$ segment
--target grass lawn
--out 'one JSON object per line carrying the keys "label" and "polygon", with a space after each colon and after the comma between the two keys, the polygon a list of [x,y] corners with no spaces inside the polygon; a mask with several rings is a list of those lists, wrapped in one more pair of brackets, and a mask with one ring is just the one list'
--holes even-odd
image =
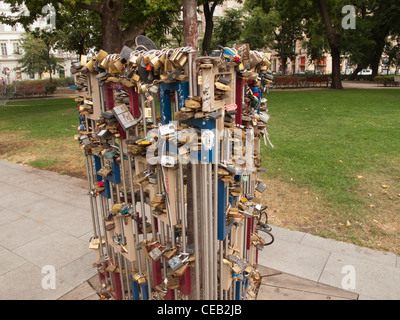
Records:
{"label": "grass lawn", "polygon": [[271,223],[293,229],[306,231],[322,236],[351,242],[361,245],[400,253],[400,147],[400,90],[350,90],[340,91],[325,90],[321,91],[280,91],[272,92],[268,95],[270,119],[268,129],[274,148],[262,147],[262,160],[267,172],[264,178],[272,184],[264,200],[270,204]]}
{"label": "grass lawn", "polygon": [[[262,160],[267,172],[263,176],[269,187],[264,194],[264,202],[269,205],[269,224],[295,230],[301,230],[321,236],[355,243],[362,246],[389,251],[400,254],[400,147],[400,90],[355,90],[337,91],[328,90],[308,91],[273,91],[268,95],[270,119],[268,125],[268,131],[275,148],[262,146]],[[76,103],[71,99],[48,99],[10,102],[0,108],[0,158],[70,175],[84,177],[86,171],[83,154],[74,138],[79,123]]]}
{"label": "grass lawn", "polygon": [[10,101],[4,106],[0,106],[0,159],[7,159],[14,162],[24,164],[43,169],[51,170],[66,174],[82,177],[82,173],[85,172],[85,163],[82,151],[79,148],[78,142],[74,140],[74,135],[77,134],[77,128],[79,124],[77,106],[73,99],[43,99],[41,100]]}

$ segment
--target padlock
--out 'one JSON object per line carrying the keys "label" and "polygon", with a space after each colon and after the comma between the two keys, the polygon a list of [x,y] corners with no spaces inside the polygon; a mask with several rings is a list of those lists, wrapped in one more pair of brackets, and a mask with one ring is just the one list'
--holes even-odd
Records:
{"label": "padlock", "polygon": [[164,74],[166,74],[174,71],[174,67],[172,63],[169,58],[170,58],[174,51],[173,49],[168,49],[165,54],[164,69],[163,68]]}
{"label": "padlock", "polygon": [[216,82],[215,83],[215,88],[218,90],[226,91],[230,91],[231,90],[230,86],[225,84],[218,81]]}
{"label": "padlock", "polygon": [[129,65],[132,67],[137,67],[140,56],[140,54],[138,52],[134,51],[130,54],[130,56],[128,60]]}
{"label": "padlock", "polygon": [[96,62],[100,64],[101,64],[102,61],[107,57],[108,53],[105,51],[104,50],[100,49],[96,57]]}
{"label": "padlock", "polygon": [[188,58],[187,55],[187,48],[183,47],[179,48],[177,48],[169,58],[169,60],[176,69],[183,69],[186,63]]}
{"label": "padlock", "polygon": [[149,256],[155,261],[157,261],[162,255],[162,251],[158,248],[160,247],[155,247],[149,252]]}
{"label": "padlock", "polygon": [[175,271],[181,267],[183,266],[183,261],[180,256],[180,255],[176,256],[175,256],[168,260],[168,264],[170,268],[174,271]]}
{"label": "padlock", "polygon": [[241,273],[242,271],[242,269],[236,264],[237,265],[233,265],[231,268],[233,272],[237,275]]}
{"label": "padlock", "polygon": [[147,259],[151,259],[150,255],[149,254],[148,242],[147,240],[143,240],[141,244],[141,248],[146,258]]}
{"label": "padlock", "polygon": [[264,182],[262,182],[262,181],[258,183],[256,188],[254,189],[256,190],[261,193],[262,193],[266,190],[267,186]]}
{"label": "padlock", "polygon": [[124,62],[125,64],[127,60],[128,61],[133,51],[132,49],[126,46],[123,46],[123,47],[120,53],[121,58],[125,60]]}
{"label": "padlock", "polygon": [[106,165],[99,170],[97,171],[97,175],[99,175],[103,177],[107,177],[111,175],[112,174],[112,170],[111,166],[107,163]]}
{"label": "padlock", "polygon": [[248,265],[248,263],[243,259],[241,259],[239,258],[236,263],[241,269],[241,270],[245,270],[245,269]]}
{"label": "padlock", "polygon": [[180,286],[180,277],[176,277],[171,275],[168,275],[164,281],[165,284],[168,289],[178,289]]}
{"label": "padlock", "polygon": [[164,251],[163,255],[167,260],[172,258],[176,253],[177,252],[179,247],[177,246],[171,247],[170,248],[168,244],[167,245],[167,246]]}
{"label": "padlock", "polygon": [[137,281],[139,285],[142,285],[146,283],[147,281],[147,280],[144,274],[141,274]]}
{"label": "padlock", "polygon": [[122,59],[120,58],[115,61],[114,61],[113,65],[115,69],[118,72],[116,73],[121,73],[124,69],[125,67],[123,63],[122,64]]}
{"label": "padlock", "polygon": [[163,53],[161,51],[157,51],[153,53],[152,53],[147,56],[147,61],[150,63],[154,70],[160,70],[163,65],[163,64],[160,59],[160,57]]}

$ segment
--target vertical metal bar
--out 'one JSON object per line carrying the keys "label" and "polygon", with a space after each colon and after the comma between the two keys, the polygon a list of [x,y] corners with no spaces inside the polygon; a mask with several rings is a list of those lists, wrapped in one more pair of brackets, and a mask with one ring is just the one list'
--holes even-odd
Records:
{"label": "vertical metal bar", "polygon": [[194,238],[195,258],[195,284],[196,282],[195,290],[196,288],[195,294],[195,298],[200,301],[200,258],[199,237],[199,230],[198,215],[197,192],[197,178],[198,164],[192,164],[192,175],[193,183],[192,187],[193,197],[193,218]]}
{"label": "vertical metal bar", "polygon": [[215,299],[214,294],[214,273],[216,272],[214,254],[214,247],[215,241],[214,237],[213,218],[212,183],[212,164],[208,162],[207,167],[207,180],[208,178],[207,189],[208,193],[207,195],[208,199],[207,204],[208,202],[208,208],[207,212],[208,216],[209,240],[209,246],[208,248],[209,252],[210,274],[210,299]]}
{"label": "vertical metal bar", "polygon": [[[95,220],[93,203],[94,195],[92,195],[89,191],[90,202],[90,206],[91,212],[94,237],[95,238],[97,238],[97,234]],[[88,157],[90,157],[86,155],[86,164],[87,172],[88,186],[90,191],[92,189],[92,185],[91,178],[89,171],[89,161]]]}
{"label": "vertical metal bar", "polygon": [[209,271],[210,273],[209,266],[209,249],[208,245],[209,239],[208,216],[208,208],[207,185],[207,177],[206,172],[207,174],[206,167],[208,165],[201,163],[201,173],[202,181],[201,185],[202,189],[201,197],[202,207],[202,225],[204,234],[203,239],[203,260],[204,264],[203,273],[204,277],[203,284],[204,284],[203,291],[204,292],[203,297],[204,300],[210,300],[209,291]]}
{"label": "vertical metal bar", "polygon": [[[218,126],[216,124],[215,135],[214,162],[214,181],[213,179],[214,185],[213,212],[214,216],[213,227],[214,238],[213,236],[214,256],[214,299],[218,299],[218,271],[217,273],[218,267],[218,227],[218,175],[219,153],[219,143],[220,143]],[[220,272],[220,285],[222,285],[222,267],[219,270]],[[220,265],[222,266],[222,258],[220,259]],[[222,292],[222,287],[219,291]],[[212,166],[210,163],[210,167]]]}
{"label": "vertical metal bar", "polygon": [[182,158],[179,154],[179,164],[178,162],[179,170],[179,181],[180,201],[181,208],[182,238],[182,244],[183,252],[187,252],[186,247],[187,243],[186,242],[186,216],[185,203],[184,192],[184,188],[183,169]]}

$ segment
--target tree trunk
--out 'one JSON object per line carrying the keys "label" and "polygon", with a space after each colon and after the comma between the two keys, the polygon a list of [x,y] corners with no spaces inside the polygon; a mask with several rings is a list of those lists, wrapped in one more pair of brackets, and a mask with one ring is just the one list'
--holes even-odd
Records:
{"label": "tree trunk", "polygon": [[208,2],[207,4],[206,2],[203,6],[205,21],[205,32],[202,45],[202,54],[205,55],[209,55],[211,52],[211,42],[213,31],[214,26],[213,19],[213,15],[215,10],[216,4],[215,0],[213,4],[210,9]]}
{"label": "tree trunk", "polygon": [[319,6],[321,15],[326,28],[327,36],[329,44],[331,49],[332,63],[332,89],[343,89],[341,78],[340,69],[340,56],[339,43],[339,39],[337,31],[332,25],[328,10],[328,8],[325,0],[319,0]]}
{"label": "tree trunk", "polygon": [[341,77],[340,67],[341,61],[340,52],[337,48],[333,48],[331,49],[332,63],[332,88],[335,89],[343,89],[343,87]]}
{"label": "tree trunk", "polygon": [[197,0],[183,0],[183,24],[184,42],[184,46],[191,46],[196,51],[198,47],[198,40],[197,17]]}
{"label": "tree trunk", "polygon": [[282,71],[282,75],[286,75],[287,61],[287,57],[281,57],[282,63],[281,69]]}
{"label": "tree trunk", "polygon": [[101,12],[100,14],[102,31],[102,47],[106,52],[111,53],[119,53],[122,48],[122,26],[119,18],[122,14],[123,10],[123,0],[104,0],[101,6]]}
{"label": "tree trunk", "polygon": [[349,78],[349,80],[354,81],[356,78],[358,74],[363,68],[362,66],[357,66],[357,67],[354,71]]}
{"label": "tree trunk", "polygon": [[374,53],[371,60],[372,78],[374,78],[378,75],[379,67],[383,51],[385,46],[387,34],[390,33],[385,31],[383,34],[379,34],[382,36],[376,38],[375,41],[375,48]]}

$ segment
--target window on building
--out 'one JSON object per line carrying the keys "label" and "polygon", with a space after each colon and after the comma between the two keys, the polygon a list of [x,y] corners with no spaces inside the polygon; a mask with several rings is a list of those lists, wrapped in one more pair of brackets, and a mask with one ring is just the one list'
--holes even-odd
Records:
{"label": "window on building", "polygon": [[12,31],[17,31],[17,25],[13,25],[15,26],[12,26]]}
{"label": "window on building", "polygon": [[13,42],[13,53],[16,54],[21,54],[20,50],[20,46],[19,42]]}
{"label": "window on building", "polygon": [[1,51],[1,55],[6,56],[7,54],[7,44],[5,43],[1,43],[0,45]]}

